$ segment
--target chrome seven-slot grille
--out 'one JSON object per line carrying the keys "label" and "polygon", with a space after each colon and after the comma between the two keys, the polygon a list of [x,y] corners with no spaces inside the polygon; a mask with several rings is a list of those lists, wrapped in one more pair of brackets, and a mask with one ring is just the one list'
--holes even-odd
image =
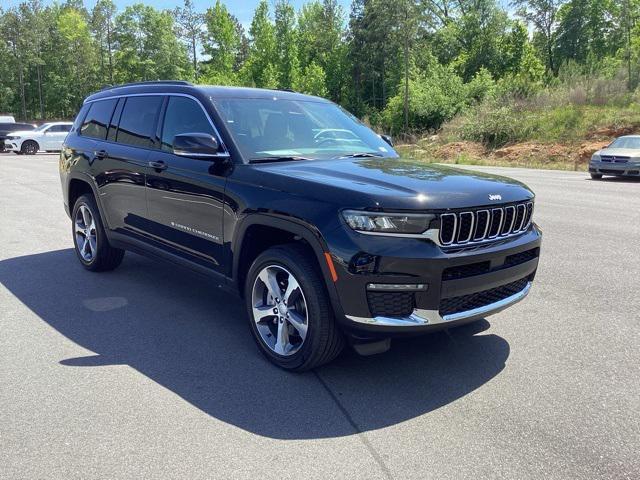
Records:
{"label": "chrome seven-slot grille", "polygon": [[528,229],[532,219],[533,209],[533,201],[491,208],[482,208],[452,213],[444,213],[440,215],[440,223],[439,240],[442,246],[457,246],[489,241],[516,235]]}

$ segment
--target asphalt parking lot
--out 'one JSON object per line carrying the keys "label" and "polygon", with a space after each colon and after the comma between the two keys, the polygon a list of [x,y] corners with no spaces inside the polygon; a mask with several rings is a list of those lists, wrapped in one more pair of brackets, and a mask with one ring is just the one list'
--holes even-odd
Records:
{"label": "asphalt parking lot", "polygon": [[482,169],[523,180],[537,192],[536,219],[545,233],[540,269],[530,297],[511,309],[467,327],[394,343],[390,353],[364,359],[348,351],[332,364],[303,375],[288,374],[266,363],[252,341],[241,304],[195,273],[128,253],[119,270],[98,275],[83,271],[73,254],[69,221],[63,209],[55,155],[20,156],[0,154],[0,473],[2,479],[175,478],[319,479],[334,478],[456,479],[471,478],[640,478],[640,180],[590,181],[585,173],[488,168]]}

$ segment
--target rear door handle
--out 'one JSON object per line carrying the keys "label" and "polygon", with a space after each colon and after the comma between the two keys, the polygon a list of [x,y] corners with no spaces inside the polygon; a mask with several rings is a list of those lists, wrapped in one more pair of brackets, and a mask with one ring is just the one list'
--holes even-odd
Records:
{"label": "rear door handle", "polygon": [[105,150],[101,150],[96,152],[95,153],[96,158],[100,159],[104,159],[108,157],[108,152]]}
{"label": "rear door handle", "polygon": [[151,161],[147,164],[151,167],[157,170],[163,170],[167,169],[168,165],[163,161]]}

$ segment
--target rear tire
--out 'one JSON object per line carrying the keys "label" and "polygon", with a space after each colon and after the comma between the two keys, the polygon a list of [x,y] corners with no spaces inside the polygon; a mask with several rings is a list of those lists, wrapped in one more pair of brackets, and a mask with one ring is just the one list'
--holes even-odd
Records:
{"label": "rear tire", "polygon": [[23,143],[21,147],[21,152],[24,154],[30,155],[34,155],[38,152],[39,148],[39,147],[38,143],[32,140],[28,140],[24,142]]}
{"label": "rear tire", "polygon": [[592,180],[598,180],[602,179],[603,175],[601,174],[591,173],[590,175]]}
{"label": "rear tire", "polygon": [[312,369],[336,358],[345,346],[343,333],[337,327],[324,282],[314,258],[300,244],[287,244],[268,249],[256,259],[249,270],[244,287],[246,305],[252,334],[262,352],[272,363],[286,370],[300,372]]}
{"label": "rear tire", "polygon": [[125,251],[111,246],[107,238],[97,205],[93,196],[86,194],[79,197],[74,206],[72,214],[72,233],[76,255],[85,269],[96,272],[113,270],[121,264]]}

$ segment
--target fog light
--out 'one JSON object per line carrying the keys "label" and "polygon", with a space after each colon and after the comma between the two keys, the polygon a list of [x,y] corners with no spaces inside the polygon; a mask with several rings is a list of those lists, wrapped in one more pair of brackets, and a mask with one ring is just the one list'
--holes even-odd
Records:
{"label": "fog light", "polygon": [[428,284],[377,284],[371,283],[366,285],[367,290],[374,291],[422,291],[427,290]]}

